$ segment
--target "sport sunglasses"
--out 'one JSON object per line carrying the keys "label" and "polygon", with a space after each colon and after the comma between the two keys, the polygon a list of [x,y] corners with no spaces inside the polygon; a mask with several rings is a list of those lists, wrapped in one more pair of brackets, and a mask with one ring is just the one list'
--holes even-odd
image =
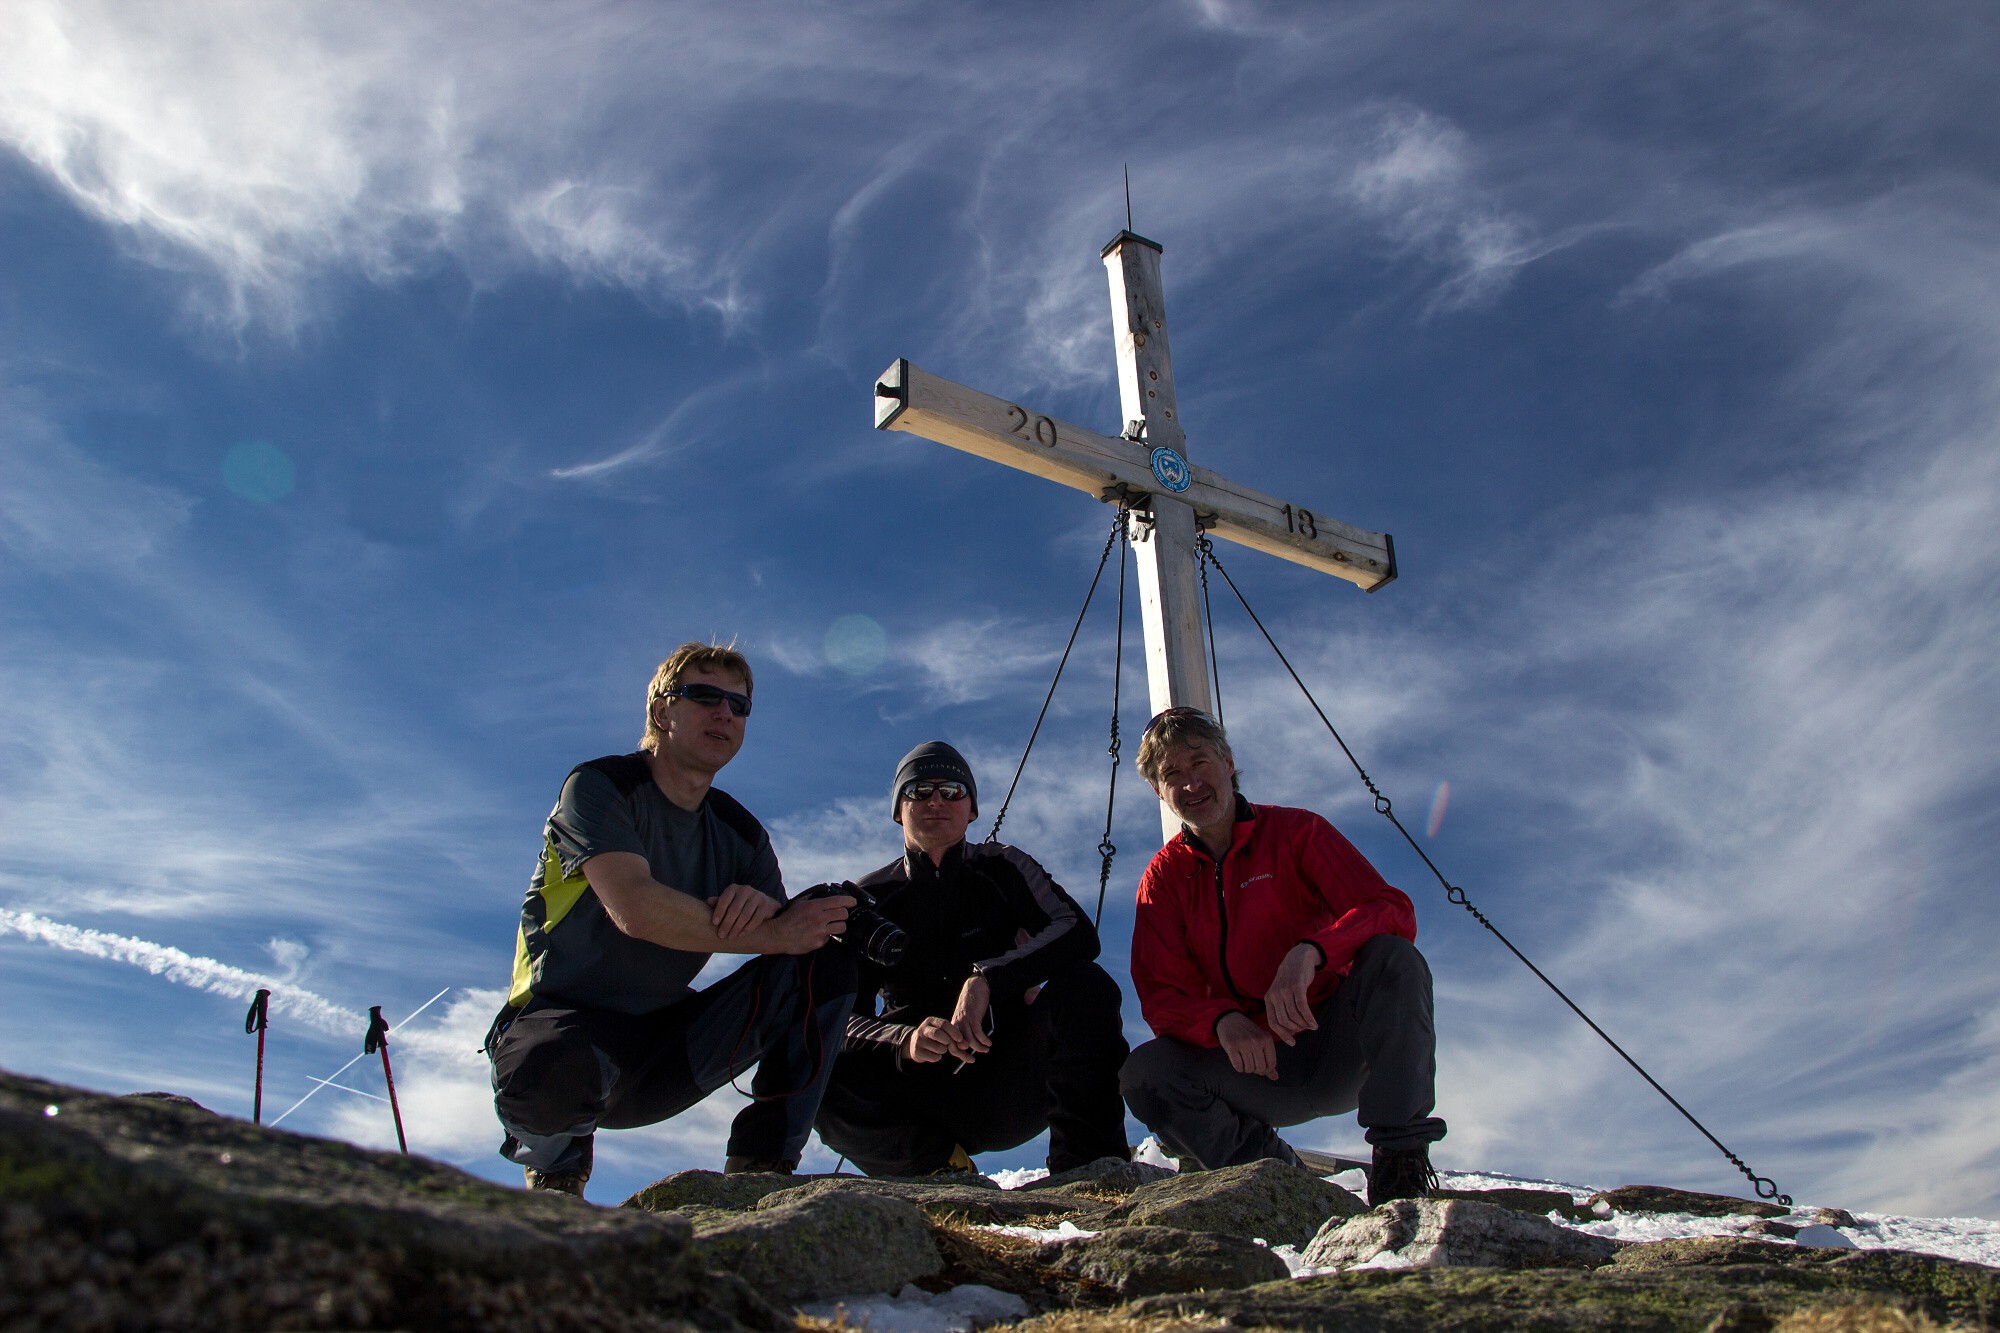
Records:
{"label": "sport sunglasses", "polygon": [[913,781],[905,784],[900,795],[905,800],[919,803],[929,799],[934,793],[940,795],[948,802],[957,802],[967,798],[968,790],[965,784],[957,781]]}
{"label": "sport sunglasses", "polygon": [[699,706],[711,706],[720,702],[727,702],[730,711],[735,717],[744,718],[751,714],[752,700],[748,695],[703,683],[696,683],[670,688],[662,692],[662,697],[682,699]]}

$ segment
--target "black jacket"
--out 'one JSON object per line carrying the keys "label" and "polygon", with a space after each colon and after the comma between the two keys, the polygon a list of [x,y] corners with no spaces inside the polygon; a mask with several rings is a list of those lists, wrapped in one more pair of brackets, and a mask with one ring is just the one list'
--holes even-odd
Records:
{"label": "black jacket", "polygon": [[1100,948],[1096,930],[1081,908],[1031,856],[1007,844],[960,842],[935,867],[927,855],[915,849],[857,882],[877,898],[879,911],[911,936],[901,961],[893,970],[863,961],[854,1014],[849,1020],[846,1049],[899,1048],[923,1017],[950,1017],[965,979],[976,972],[987,978],[996,1010],[1019,1004],[1022,994],[1068,965],[1095,960]]}

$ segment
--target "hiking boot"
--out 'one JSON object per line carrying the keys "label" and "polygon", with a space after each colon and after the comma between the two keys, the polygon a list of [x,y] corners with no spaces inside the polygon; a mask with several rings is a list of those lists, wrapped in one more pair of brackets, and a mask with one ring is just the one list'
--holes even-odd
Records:
{"label": "hiking boot", "polygon": [[789,1176],[793,1174],[793,1164],[777,1159],[748,1156],[727,1156],[723,1170],[723,1175],[754,1174],[772,1174]]}
{"label": "hiking boot", "polygon": [[1427,1198],[1438,1186],[1438,1177],[1428,1158],[1427,1148],[1421,1146],[1413,1149],[1393,1150],[1376,1147],[1368,1174],[1368,1202],[1371,1208],[1394,1200]]}
{"label": "hiking boot", "polygon": [[532,1167],[524,1167],[525,1187],[532,1192],[550,1192],[566,1194],[581,1199],[589,1176],[577,1173],[544,1173]]}
{"label": "hiking boot", "polygon": [[926,1171],[921,1171],[908,1178],[932,1180],[946,1180],[967,1178],[984,1179],[970,1155],[961,1145],[954,1144],[951,1153],[944,1164]]}

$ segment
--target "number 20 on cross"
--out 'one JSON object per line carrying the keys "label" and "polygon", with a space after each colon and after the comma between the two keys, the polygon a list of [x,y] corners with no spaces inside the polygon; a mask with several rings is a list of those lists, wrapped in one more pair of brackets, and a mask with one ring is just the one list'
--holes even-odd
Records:
{"label": "number 20 on cross", "polygon": [[1053,420],[1045,415],[1032,416],[1033,429],[1031,437],[1028,429],[1031,418],[1029,413],[1019,405],[1008,404],[1008,411],[1014,419],[1010,427],[1010,433],[1024,440],[1032,439],[1046,447],[1053,448],[1058,444],[1058,430]]}

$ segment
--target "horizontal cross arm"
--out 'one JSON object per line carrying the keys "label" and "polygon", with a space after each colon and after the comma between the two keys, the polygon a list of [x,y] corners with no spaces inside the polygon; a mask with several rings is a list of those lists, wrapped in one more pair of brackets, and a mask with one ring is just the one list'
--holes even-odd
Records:
{"label": "horizontal cross arm", "polygon": [[876,383],[876,428],[908,432],[1092,494],[1169,495],[1192,506],[1202,524],[1214,535],[1344,579],[1372,592],[1396,575],[1393,545],[1387,534],[1372,533],[1248,489],[1203,468],[1191,467],[1191,485],[1178,495],[1167,491],[1152,471],[1145,443],[1106,436],[925,372],[906,360],[897,360]]}

